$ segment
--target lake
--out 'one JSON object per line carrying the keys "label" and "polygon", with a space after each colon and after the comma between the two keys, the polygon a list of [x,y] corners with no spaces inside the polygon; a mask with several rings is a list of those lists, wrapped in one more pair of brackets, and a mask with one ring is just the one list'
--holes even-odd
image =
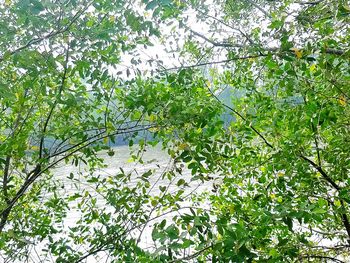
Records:
{"label": "lake", "polygon": [[[167,185],[169,193],[179,188],[176,184],[181,177],[190,185],[184,188],[185,194],[190,195],[193,191],[197,193],[207,191],[211,191],[213,182],[211,181],[202,182],[198,180],[191,182],[191,173],[182,164],[183,170],[182,175],[176,175],[176,179],[171,181],[161,178],[163,172],[167,170],[172,163],[168,154],[159,147],[148,148],[143,157],[144,164],[130,162],[130,147],[126,146],[118,146],[113,148],[115,154],[110,157],[106,151],[101,152],[98,156],[104,159],[106,167],[98,169],[94,174],[100,176],[100,178],[118,175],[121,167],[126,173],[130,171],[133,175],[127,185],[129,187],[135,187],[140,178],[139,176],[149,170],[156,171],[150,176],[149,181],[152,186],[150,190],[150,195],[156,195],[160,194],[159,186],[163,185]],[[60,195],[64,196],[68,196],[88,190],[93,194],[94,190],[89,183],[86,182],[86,165],[80,163],[78,167],[73,165],[67,165],[63,163],[57,166],[53,172],[56,179],[64,185],[64,189],[60,190]],[[130,234],[136,238],[140,237],[140,246],[147,249],[154,250],[153,243],[151,236],[151,225],[146,225],[132,231]],[[75,206],[78,202],[73,202],[66,219],[62,223],[62,232],[68,231],[69,227],[73,227],[79,219],[81,215],[80,211]],[[39,244],[35,244],[30,254],[30,259],[28,262],[52,262],[54,258],[48,257],[43,261],[42,257],[36,254],[43,248],[44,243]],[[110,262],[107,258],[105,253],[100,253],[96,255],[88,257],[85,262],[93,263],[98,262]],[[160,217],[152,221],[153,223],[161,221],[165,218],[169,219],[177,212],[173,212]],[[93,195],[96,197],[98,206],[104,206],[104,199],[98,195]],[[79,178],[79,182],[75,182],[67,178],[72,172],[75,178]],[[49,199],[53,194],[47,193],[42,199]],[[183,207],[191,205],[191,202],[182,202]],[[114,211],[111,208],[105,207],[104,212]],[[64,233],[56,235],[54,240],[58,239]],[[149,218],[157,217],[156,213],[152,213]],[[185,209],[181,211],[186,213],[189,209]]]}

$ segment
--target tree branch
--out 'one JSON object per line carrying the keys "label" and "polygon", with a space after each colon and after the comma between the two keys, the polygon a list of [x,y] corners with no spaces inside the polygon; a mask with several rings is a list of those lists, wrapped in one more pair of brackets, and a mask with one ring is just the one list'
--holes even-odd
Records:
{"label": "tree branch", "polygon": [[9,154],[6,158],[5,163],[3,179],[3,192],[4,198],[7,204],[9,203],[9,199],[7,190],[7,186],[9,174],[9,170],[11,158]]}
{"label": "tree branch", "polygon": [[255,44],[251,38],[248,35],[238,28],[236,28],[225,22],[223,20],[204,12],[197,8],[195,8],[196,11],[200,13],[206,17],[213,19],[224,25],[229,28],[230,28],[235,31],[239,32],[241,34],[247,39],[250,44],[255,45]]}
{"label": "tree branch", "polygon": [[[342,188],[334,182],[332,178],[330,178],[327,174],[322,168],[322,167],[318,165],[314,162],[308,158],[300,154],[300,157],[306,161],[314,167],[322,176],[329,184],[333,186],[333,188],[337,190],[338,191],[340,191]],[[344,212],[339,213],[341,214],[342,221],[347,233],[348,237],[349,237],[348,242],[350,245],[350,223],[346,213]],[[345,209],[345,205],[343,200],[341,199],[340,198],[341,205],[343,209]]]}
{"label": "tree branch", "polygon": [[[222,102],[210,89],[208,86],[208,89],[212,96],[222,105],[226,108],[233,112],[234,113],[238,116],[244,121],[247,122],[247,119],[240,113],[231,107]],[[254,126],[250,124],[249,126],[264,142],[268,147],[272,149],[274,148],[267,140]]]}
{"label": "tree branch", "polygon": [[271,19],[272,18],[270,14],[261,7],[256,3],[254,1],[256,0],[247,0],[245,1],[249,3],[260,11],[267,17]]}
{"label": "tree branch", "polygon": [[31,39],[28,43],[13,50],[5,53],[4,55],[0,57],[0,62],[4,61],[6,57],[11,56],[19,52],[32,46],[33,45],[41,43],[43,41],[54,37],[69,30],[71,27],[79,18],[90,6],[93,2],[94,1],[90,1],[85,7],[76,12],[76,13],[70,20],[70,22],[64,27],[56,31],[52,32],[49,33],[41,37]]}
{"label": "tree branch", "polygon": [[329,184],[333,186],[333,188],[340,192],[341,188],[341,187],[334,182],[327,174],[322,168],[322,167],[318,165],[310,159],[306,157],[301,154],[299,156],[313,166],[322,176]]}
{"label": "tree branch", "polygon": [[208,245],[210,246],[207,246],[200,250],[190,255],[184,257],[169,261],[169,263],[181,262],[185,260],[189,260],[195,258],[205,251],[213,247],[213,245]]}
{"label": "tree branch", "polygon": [[316,5],[324,1],[325,0],[318,0],[320,1],[316,1],[304,2],[303,1],[297,2],[295,3],[302,5]]}
{"label": "tree branch", "polygon": [[321,158],[319,145],[317,137],[318,136],[317,127],[312,123],[314,122],[311,122],[311,126],[313,131],[314,139],[315,144],[316,148],[317,155],[318,165],[319,166],[321,167],[322,163],[321,162]]}
{"label": "tree branch", "polygon": [[68,43],[66,51],[65,62],[64,67],[64,71],[63,73],[60,87],[53,104],[48,115],[44,124],[42,135],[41,140],[40,138],[39,155],[39,159],[41,159],[43,154],[43,150],[45,138],[45,134],[47,130],[48,125],[51,118],[54,110],[59,100],[65,85],[67,74],[68,67],[69,51],[69,43]]}
{"label": "tree branch", "polygon": [[222,43],[214,41],[208,38],[202,34],[199,33],[191,29],[189,29],[193,34],[203,39],[208,42],[214,46],[218,47],[235,48],[242,48],[246,47],[246,46],[238,44],[233,44],[226,42]]}
{"label": "tree branch", "polygon": [[262,57],[263,56],[267,56],[267,54],[258,54],[256,55],[250,55],[239,57],[218,61],[213,61],[200,63],[192,65],[175,67],[170,68],[166,68],[162,70],[158,71],[160,72],[164,72],[167,71],[185,69],[194,68],[209,65],[222,64],[232,62],[232,61],[243,60],[254,58]]}
{"label": "tree branch", "polygon": [[331,260],[338,263],[345,263],[345,262],[335,258],[327,256],[313,255],[303,255],[298,258],[300,259],[308,259],[313,258],[322,259],[326,259]]}
{"label": "tree branch", "polygon": [[0,233],[1,233],[7,221],[9,215],[13,207],[16,203],[24,194],[27,190],[35,181],[39,176],[45,172],[50,169],[63,160],[71,156],[75,153],[99,140],[112,136],[145,130],[155,127],[151,125],[137,129],[133,129],[137,126],[132,127],[128,130],[123,130],[122,132],[119,130],[113,133],[102,136],[89,141],[90,138],[85,141],[87,143],[77,148],[58,159],[44,168],[42,168],[40,163],[28,174],[26,180],[22,186],[17,192],[13,199],[9,203],[7,207],[0,213],[1,218],[0,225]]}

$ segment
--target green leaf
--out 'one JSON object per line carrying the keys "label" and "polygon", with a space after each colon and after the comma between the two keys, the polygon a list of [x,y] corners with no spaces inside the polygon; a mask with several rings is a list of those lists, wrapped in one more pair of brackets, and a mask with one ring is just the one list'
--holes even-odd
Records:
{"label": "green leaf", "polygon": [[169,226],[168,226],[165,231],[170,239],[172,240],[180,238],[179,237],[179,231],[177,227],[173,224]]}
{"label": "green leaf", "polygon": [[183,179],[179,179],[176,185],[179,186],[187,184],[185,183],[187,182]]}
{"label": "green leaf", "polygon": [[151,10],[158,6],[158,2],[155,0],[154,0],[150,2],[146,5],[146,10]]}

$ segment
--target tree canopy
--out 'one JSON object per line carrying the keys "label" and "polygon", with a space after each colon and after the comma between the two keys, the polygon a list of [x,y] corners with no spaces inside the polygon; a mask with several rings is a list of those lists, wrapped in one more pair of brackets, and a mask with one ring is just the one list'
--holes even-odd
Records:
{"label": "tree canopy", "polygon": [[[347,262],[350,257],[350,178],[349,104],[350,94],[350,4],[344,0],[299,1],[243,0],[180,1],[170,0],[135,1],[87,0],[44,1],[32,0],[5,0],[0,6],[0,253],[3,262],[84,262],[90,259],[118,262]],[[126,170],[117,165],[111,174],[103,173],[106,158],[115,158],[121,140],[129,145],[131,160],[137,164],[135,169]],[[168,164],[148,166],[147,152],[157,145],[169,160]],[[152,247],[142,244],[145,235],[151,235]],[[79,216],[72,221],[72,211]],[[77,166],[68,172],[64,167]]]}

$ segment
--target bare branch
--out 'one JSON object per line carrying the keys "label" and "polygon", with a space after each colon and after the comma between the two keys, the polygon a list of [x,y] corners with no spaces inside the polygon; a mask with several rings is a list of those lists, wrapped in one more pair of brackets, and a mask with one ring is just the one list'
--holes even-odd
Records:
{"label": "bare branch", "polygon": [[199,33],[191,29],[189,29],[193,34],[203,39],[208,42],[214,46],[218,47],[235,48],[245,48],[246,46],[238,44],[226,43],[222,43],[214,41],[208,38],[202,34]]}
{"label": "bare branch", "polygon": [[261,7],[256,3],[255,4],[255,0],[247,0],[245,1],[249,3],[260,11],[267,17],[271,19],[272,18],[270,14]]}
{"label": "bare branch", "polygon": [[229,59],[218,61],[213,61],[200,63],[192,65],[175,67],[171,68],[167,68],[159,71],[159,72],[163,72],[167,71],[184,69],[193,68],[210,65],[221,64],[229,63],[230,62],[240,60],[244,60],[248,59],[261,57],[263,56],[267,56],[267,54],[259,54],[257,55],[249,55],[240,57],[236,57]]}
{"label": "bare branch", "polygon": [[329,256],[313,255],[303,255],[299,257],[300,260],[304,259],[308,259],[308,260],[312,258],[331,260],[338,263],[346,263],[343,261]]}
{"label": "bare branch", "polygon": [[304,2],[303,1],[297,2],[295,3],[302,5],[316,5],[324,1],[325,0],[318,0],[320,1],[316,1]]}
{"label": "bare branch", "polygon": [[3,192],[4,198],[7,204],[8,202],[9,204],[9,198],[7,190],[8,187],[7,186],[9,174],[9,169],[10,165],[11,157],[9,154],[6,158],[5,163],[3,179]]}

